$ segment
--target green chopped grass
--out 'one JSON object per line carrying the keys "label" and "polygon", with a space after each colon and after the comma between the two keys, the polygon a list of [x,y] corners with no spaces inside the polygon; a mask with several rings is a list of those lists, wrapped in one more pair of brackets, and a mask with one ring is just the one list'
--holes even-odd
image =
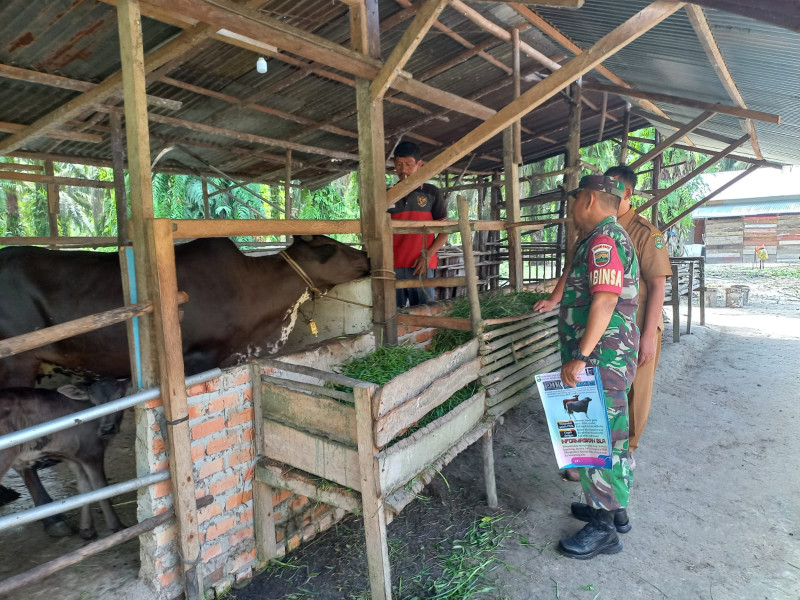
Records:
{"label": "green chopped grass", "polygon": [[[480,298],[481,315],[483,319],[499,318],[522,315],[532,312],[533,306],[538,300],[546,298],[550,295],[546,293],[521,291],[505,294],[494,294]],[[441,329],[434,335],[430,347],[431,351],[442,353],[452,349],[472,339],[472,332]],[[448,316],[456,318],[470,318],[469,302],[467,298],[461,298],[455,302]],[[492,326],[486,329],[491,330]]]}
{"label": "green chopped grass", "polygon": [[[381,347],[371,354],[345,363],[339,369],[341,373],[350,377],[379,385],[383,385],[412,368],[424,362],[454,349],[470,340],[472,336],[471,332],[440,329],[434,336],[429,351],[406,345],[391,347]],[[529,292],[518,292],[506,294],[495,294],[481,299],[482,318],[496,318],[521,315],[532,312],[532,307],[538,299],[546,298],[549,294]],[[480,387],[478,381],[473,381],[462,388],[420,420],[392,442],[394,443],[410,435],[446,414],[479,391]],[[450,316],[460,318],[470,317],[469,300],[463,297],[454,303]],[[351,388],[333,386],[351,393]]]}

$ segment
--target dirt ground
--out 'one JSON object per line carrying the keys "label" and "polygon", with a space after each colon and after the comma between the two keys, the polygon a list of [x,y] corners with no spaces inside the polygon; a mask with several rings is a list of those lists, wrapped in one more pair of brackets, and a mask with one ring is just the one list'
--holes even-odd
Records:
{"label": "dirt ground", "polygon": [[[391,557],[396,598],[464,599],[469,598],[624,600],[646,599],[797,600],[800,596],[800,480],[790,458],[800,452],[798,393],[792,377],[800,372],[800,268],[781,266],[758,274],[736,266],[708,266],[708,283],[751,285],[750,305],[742,309],[707,309],[707,327],[693,326],[693,333],[674,345],[668,322],[650,420],[639,451],[630,511],[634,530],[622,536],[624,552],[583,562],[562,558],[555,549],[559,538],[581,527],[568,513],[569,503],[580,498],[578,486],[559,478],[538,400],[514,409],[496,433],[495,452],[500,509],[490,510],[484,504],[480,446],[473,446],[451,463],[437,480],[389,526]],[[368,599],[363,529],[353,517],[273,565],[248,586],[229,595],[241,599]],[[145,598],[135,581],[139,554],[135,541],[86,561],[10,598],[18,600],[59,598],[81,600],[122,597]],[[37,523],[3,532],[0,547],[0,580],[84,544],[77,536],[55,541],[46,537]],[[108,469],[110,481],[119,481],[133,474],[131,414],[122,433],[111,445]],[[68,470],[51,468],[44,483],[56,498],[75,493]],[[21,499],[0,509],[0,516],[32,504],[19,480],[11,473],[2,482],[24,494]],[[135,515],[134,494],[116,500],[123,521],[132,522]],[[106,534],[101,514],[94,510],[99,533]]]}
{"label": "dirt ground", "polygon": [[[622,536],[624,551],[582,562],[564,558],[555,549],[560,538],[581,528],[568,514],[570,502],[580,499],[579,485],[562,480],[555,466],[540,404],[532,402],[514,409],[496,433],[495,452],[500,509],[485,507],[480,448],[476,444],[451,463],[427,491],[389,526],[393,582],[396,598],[472,598],[618,600],[682,599],[735,600],[798,600],[800,591],[800,482],[789,459],[800,451],[798,393],[793,377],[800,373],[800,274],[795,266],[788,277],[749,275],[737,266],[710,266],[708,282],[751,285],[750,305],[742,309],[707,309],[707,327],[699,327],[697,309],[692,333],[673,345],[670,323],[665,333],[651,416],[639,450],[630,513],[634,530]],[[363,557],[363,529],[354,518],[298,550],[235,594],[239,600],[284,598],[325,600],[367,598],[366,566]],[[499,544],[469,555],[461,551],[486,517],[492,518],[483,532]],[[469,576],[478,565],[485,565],[485,577],[469,582]],[[452,568],[460,560],[462,570]]]}

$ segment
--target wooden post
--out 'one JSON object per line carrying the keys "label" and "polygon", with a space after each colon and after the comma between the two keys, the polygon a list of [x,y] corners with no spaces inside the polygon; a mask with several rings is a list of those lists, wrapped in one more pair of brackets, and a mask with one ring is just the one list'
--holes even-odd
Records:
{"label": "wooden post", "polygon": [[626,102],[623,124],[623,129],[621,137],[619,164],[622,165],[626,164],[627,160],[628,144],[628,136],[630,131],[631,109],[631,105]]}
{"label": "wooden post", "polygon": [[[58,225],[58,215],[60,211],[59,192],[58,184],[53,183],[47,183],[48,210],[49,236],[55,238],[59,236]],[[52,161],[45,161],[44,168],[45,176],[54,177],[54,169]]]}
{"label": "wooden post", "polygon": [[[381,100],[373,101],[370,89],[370,80],[356,78],[356,96],[358,115],[359,147],[359,187],[363,241],[370,258],[372,270],[373,318],[376,341],[379,345],[393,345],[397,344],[396,301],[394,282],[394,267],[391,220],[386,210],[385,160],[383,109]],[[350,38],[354,44],[358,44],[355,49],[373,58],[378,58],[380,54],[377,0],[366,0],[363,18],[355,20],[362,28],[366,26],[366,41],[357,32]],[[365,42],[367,47],[360,47]]]}
{"label": "wooden post", "polygon": [[680,308],[679,289],[679,272],[677,263],[672,263],[672,278],[671,285],[672,289],[671,296],[673,311],[673,339],[674,343],[679,343],[680,339],[680,325],[679,321],[680,317],[679,308]]}
{"label": "wooden post", "polygon": [[286,171],[284,184],[285,204],[285,219],[292,219],[292,203],[291,190],[292,168],[292,150],[288,149],[286,153]]}
{"label": "wooden post", "polygon": [[134,223],[133,238],[139,301],[153,300],[153,318],[142,319],[147,326],[142,328],[143,370],[143,385],[149,386],[160,380],[166,420],[171,424],[168,434],[170,472],[173,488],[173,499],[178,527],[177,546],[183,559],[184,591],[187,600],[199,600],[203,598],[201,565],[194,562],[200,560],[200,547],[194,479],[190,449],[190,440],[178,306],[174,249],[170,221],[154,223],[145,73],[142,40],[141,14],[138,0],[118,0],[117,11],[124,90],[131,196],[132,219]]}
{"label": "wooden post", "polygon": [[[506,223],[518,223],[521,219],[519,188],[519,170],[518,165],[514,159],[514,138],[513,127],[509,127],[503,131],[504,186],[505,186]],[[509,265],[509,284],[515,291],[521,291],[523,287],[523,270],[521,246],[521,235],[518,227],[507,229]]]}
{"label": "wooden post", "polygon": [[693,289],[694,289],[694,261],[688,261],[688,283],[689,281],[687,296],[687,324],[686,333],[688,336],[691,332],[692,320]]}
{"label": "wooden post", "polygon": [[[495,171],[492,176],[492,183],[490,189],[490,220],[500,220],[500,204],[502,199],[500,188],[501,182],[499,173]],[[490,289],[494,290],[499,287],[499,264],[491,265],[490,272],[493,276],[490,282]],[[489,240],[498,245],[500,238],[500,231],[490,231]],[[492,246],[494,254],[492,258],[494,262],[499,262],[500,247],[497,245]]]}
{"label": "wooden post", "polygon": [[473,332],[477,336],[482,333],[482,321],[478,290],[478,278],[476,270],[472,241],[472,234],[469,219],[469,205],[466,196],[459,194],[457,198],[459,229],[461,235],[464,263],[465,275],[467,282],[467,291],[470,307],[470,316]]}
{"label": "wooden post", "polygon": [[[513,75],[514,97],[515,99],[519,97],[521,93],[520,49],[519,29],[515,26],[512,30],[512,61]],[[521,131],[521,118],[514,122],[513,126],[514,136],[514,159],[517,164],[522,164]]]}
{"label": "wooden post", "polygon": [[210,201],[208,187],[208,183],[206,178],[202,178],[202,189],[204,212],[204,217],[206,220],[210,219]]}
{"label": "wooden post", "polygon": [[[565,154],[565,168],[574,168],[564,176],[564,186],[567,191],[577,188],[580,178],[580,155],[582,98],[582,85],[580,81],[570,84],[568,128],[568,137]],[[571,264],[577,242],[578,232],[572,220],[572,202],[567,198],[567,216],[570,220],[566,223],[565,232],[565,269],[568,269]]]}
{"label": "wooden post", "polygon": [[111,132],[112,161],[118,234],[118,245],[123,246],[131,244],[128,238],[127,225],[127,195],[124,174],[124,153],[120,117],[117,111],[109,113],[109,121]]}
{"label": "wooden post", "polygon": [[607,115],[607,106],[608,94],[603,92],[602,106],[601,111],[601,120],[599,128],[598,137],[597,142],[601,142],[603,137]]}
{"label": "wooden post", "polygon": [[[660,187],[661,172],[663,161],[663,154],[659,153],[652,159],[653,161],[652,182],[651,189],[657,191]],[[652,206],[651,221],[655,227],[658,227],[658,202]],[[661,136],[657,128],[655,131],[655,147],[659,146],[661,142]]]}
{"label": "wooden post", "polygon": [[361,487],[361,494],[371,594],[372,600],[391,600],[392,594],[385,507],[380,487],[379,466],[376,457],[378,449],[375,445],[372,406],[374,393],[378,386],[354,387],[355,404],[357,427],[357,438]]}
{"label": "wooden post", "polygon": [[493,446],[493,429],[490,427],[482,437],[482,451],[484,475],[487,497],[487,505],[491,508],[496,508],[498,504],[494,463]]}
{"label": "wooden post", "polygon": [[699,293],[700,324],[700,325],[705,327],[705,309],[706,305],[705,298],[706,289],[705,282],[705,259],[701,257],[698,263],[700,288]]}

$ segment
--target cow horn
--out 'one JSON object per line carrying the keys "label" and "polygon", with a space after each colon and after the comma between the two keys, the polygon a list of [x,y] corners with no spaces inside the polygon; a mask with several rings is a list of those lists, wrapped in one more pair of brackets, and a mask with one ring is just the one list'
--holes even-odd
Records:
{"label": "cow horn", "polygon": [[306,242],[310,242],[313,240],[313,236],[311,235],[303,235],[302,234],[301,239]]}

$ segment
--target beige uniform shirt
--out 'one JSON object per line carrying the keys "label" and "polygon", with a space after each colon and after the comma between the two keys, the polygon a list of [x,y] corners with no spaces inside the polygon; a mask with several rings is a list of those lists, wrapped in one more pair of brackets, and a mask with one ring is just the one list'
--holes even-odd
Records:
{"label": "beige uniform shirt", "polygon": [[[639,215],[632,208],[618,219],[618,223],[625,229],[631,239],[639,262],[640,273],[639,282],[639,308],[637,314],[637,324],[641,330],[644,324],[646,311],[648,290],[647,285],[648,280],[658,277],[671,275],[672,271],[664,238],[660,231],[647,220]],[[658,328],[663,331],[664,323],[662,314],[659,318]]]}

